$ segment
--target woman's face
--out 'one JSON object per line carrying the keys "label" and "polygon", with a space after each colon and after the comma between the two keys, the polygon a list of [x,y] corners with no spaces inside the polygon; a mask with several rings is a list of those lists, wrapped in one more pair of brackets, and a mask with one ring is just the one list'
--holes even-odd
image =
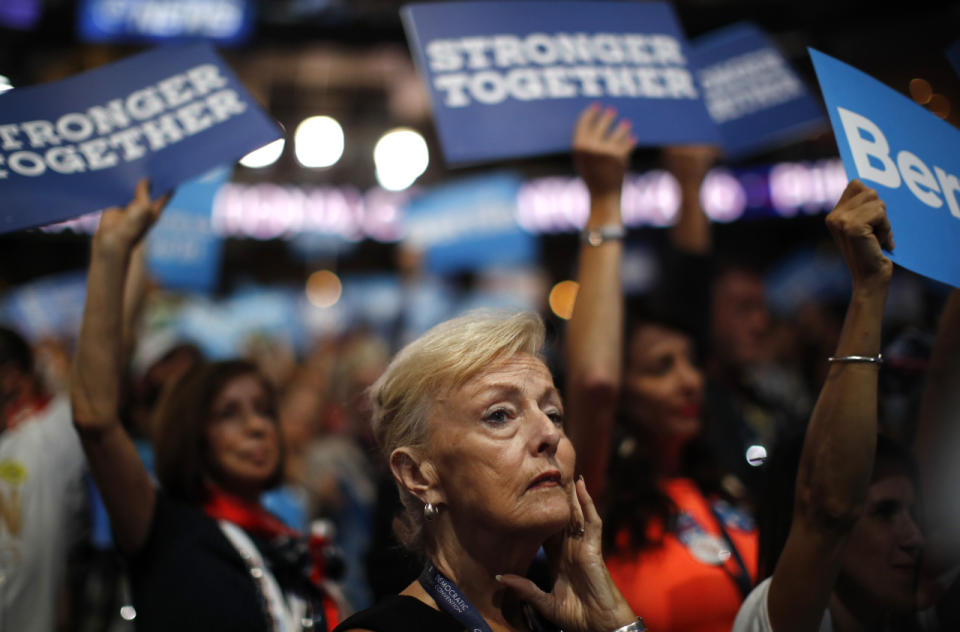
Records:
{"label": "woman's face", "polygon": [[562,430],[563,407],[549,371],[541,360],[526,354],[518,354],[489,368],[434,403],[428,418],[431,433],[427,447],[427,459],[434,465],[444,504],[452,520],[467,525],[501,531],[525,531],[546,537],[566,527],[571,518],[571,489],[575,458],[573,446]]}
{"label": "woman's face", "polygon": [[213,479],[228,491],[246,495],[259,493],[275,473],[280,460],[279,431],[271,398],[257,375],[247,374],[232,378],[214,399],[207,429],[208,456]]}
{"label": "woman's face", "polygon": [[700,429],[700,410],[703,398],[703,376],[695,363],[692,341],[684,334],[657,324],[643,324],[636,328],[631,336],[624,382],[625,405],[629,419],[638,424],[652,436],[667,439],[684,439],[696,435]]}
{"label": "woman's face", "polygon": [[855,594],[866,596],[879,607],[898,613],[908,613],[914,609],[916,602],[915,598],[923,543],[923,536],[915,520],[916,502],[914,484],[906,474],[894,473],[873,481],[869,487],[864,511],[853,527],[844,550],[838,588],[850,590]]}

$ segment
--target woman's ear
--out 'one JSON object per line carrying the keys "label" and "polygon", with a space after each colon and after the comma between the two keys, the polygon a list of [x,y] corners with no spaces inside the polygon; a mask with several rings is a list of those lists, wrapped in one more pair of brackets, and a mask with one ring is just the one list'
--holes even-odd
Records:
{"label": "woman's ear", "polygon": [[416,448],[402,447],[394,450],[390,456],[389,462],[392,473],[396,481],[422,502],[437,505],[444,502],[445,498],[439,483],[439,479],[435,466],[429,459],[424,457]]}

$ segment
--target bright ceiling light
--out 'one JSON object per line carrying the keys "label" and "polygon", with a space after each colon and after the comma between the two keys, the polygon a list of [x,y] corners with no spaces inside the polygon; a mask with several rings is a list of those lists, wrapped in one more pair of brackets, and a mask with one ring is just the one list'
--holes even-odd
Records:
{"label": "bright ceiling light", "polygon": [[429,150],[423,136],[410,128],[398,128],[385,133],[377,143],[374,149],[374,158],[377,180],[383,188],[392,191],[400,191],[409,187],[426,169],[429,163]]}
{"label": "bright ceiling light", "polygon": [[340,159],[344,150],[344,135],[342,127],[334,118],[327,116],[312,116],[301,122],[297,127],[294,138],[295,146],[295,154],[298,160],[304,167],[313,168],[320,168],[332,166]]}
{"label": "bright ceiling light", "polygon": [[246,155],[240,160],[240,164],[246,167],[255,169],[266,167],[276,162],[282,154],[285,144],[285,138],[280,138],[251,152]]}

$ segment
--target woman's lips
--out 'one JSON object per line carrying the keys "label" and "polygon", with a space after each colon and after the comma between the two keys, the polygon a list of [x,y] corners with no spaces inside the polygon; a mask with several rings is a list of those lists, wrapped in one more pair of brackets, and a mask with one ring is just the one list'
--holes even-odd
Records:
{"label": "woman's lips", "polygon": [[700,414],[700,404],[686,404],[681,406],[677,409],[677,413],[685,417],[699,418]]}
{"label": "woman's lips", "polygon": [[544,473],[536,477],[527,487],[528,490],[544,487],[562,486],[562,476],[559,471],[553,470]]}

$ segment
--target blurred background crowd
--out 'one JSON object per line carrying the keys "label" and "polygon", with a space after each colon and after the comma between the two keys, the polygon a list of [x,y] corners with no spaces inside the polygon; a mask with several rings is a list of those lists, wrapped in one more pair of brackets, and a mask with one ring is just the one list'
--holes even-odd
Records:
{"label": "blurred background crowd", "polygon": [[[152,414],[166,386],[201,359],[249,357],[275,387],[286,450],[285,480],[263,503],[292,527],[323,534],[336,545],[328,566],[352,611],[403,588],[420,568],[397,548],[389,527],[398,505],[393,482],[373,447],[364,390],[377,379],[395,350],[439,321],[478,306],[532,309],[546,317],[555,355],[577,291],[574,276],[579,233],[588,215],[588,197],[567,155],[453,170],[445,168],[431,119],[428,97],[409,57],[396,2],[385,0],[127,0],[0,0],[0,91],[55,80],[117,60],[200,23],[259,103],[286,128],[285,140],[243,160],[220,184],[205,226],[212,254],[194,276],[164,283],[162,271],[144,270],[137,332],[123,394],[122,419],[148,459]],[[721,457],[733,486],[748,489],[776,436],[804,426],[836,342],[850,285],[846,269],[823,227],[823,214],[833,206],[847,182],[827,128],[796,142],[733,164],[721,159],[704,180],[699,199],[714,225],[715,272],[709,306],[708,376],[747,425],[739,437],[725,437]],[[814,46],[865,71],[957,126],[960,121],[960,83],[942,52],[960,33],[960,6],[921,2],[891,5],[828,1],[677,0],[673,4],[690,38],[747,18],[764,27],[809,86],[816,85],[805,47]],[[0,324],[19,332],[33,348],[36,393],[64,393],[82,309],[89,236],[97,218],[83,218],[60,225],[0,236]],[[889,433],[909,443],[924,371],[946,287],[898,268],[887,305],[880,425]],[[62,628],[91,631],[129,629],[136,615],[94,486],[87,484],[83,523],[62,595]],[[680,183],[656,148],[640,148],[633,157],[622,197],[627,239],[623,281],[628,296],[642,296],[657,288],[669,249],[665,230],[680,210]],[[0,407],[15,401],[22,383],[0,382]],[[494,224],[508,218],[478,243],[476,227]],[[418,223],[418,213],[427,206],[441,213]],[[10,528],[3,497],[0,531]],[[11,552],[0,548],[0,573]]]}

